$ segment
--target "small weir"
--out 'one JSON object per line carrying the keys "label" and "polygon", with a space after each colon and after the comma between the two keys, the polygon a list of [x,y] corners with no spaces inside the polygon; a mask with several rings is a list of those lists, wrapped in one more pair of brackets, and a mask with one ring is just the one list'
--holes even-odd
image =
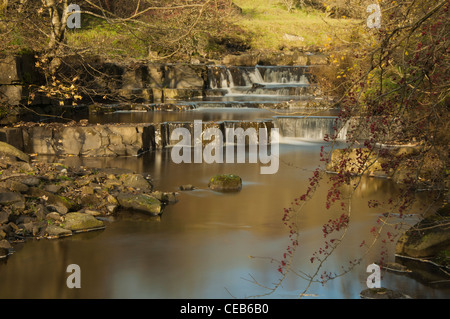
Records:
{"label": "small weir", "polygon": [[231,101],[271,101],[269,100],[279,101],[298,100],[311,98],[319,93],[318,87],[312,83],[312,76],[310,67],[306,66],[266,66],[244,67],[213,66],[208,68],[208,88],[206,92],[206,98],[211,99]]}
{"label": "small weir", "polygon": [[314,141],[323,141],[326,136],[330,138],[336,135],[336,140],[345,140],[347,133],[348,123],[341,123],[338,117],[326,116],[277,116],[276,121],[277,125],[280,129],[280,134],[285,137],[290,137]]}
{"label": "small weir", "polygon": [[[207,76],[202,79],[203,83],[197,78],[195,85],[204,85],[203,98],[177,100],[170,103],[144,103],[105,105],[99,111],[97,105],[90,108],[88,120],[90,125],[76,126],[25,127],[18,130],[14,129],[14,139],[10,139],[15,146],[30,153],[45,155],[117,156],[135,156],[146,152],[176,145],[176,141],[171,140],[171,135],[176,128],[184,127],[193,135],[194,121],[202,121],[203,128],[216,127],[221,131],[225,144],[226,129],[246,131],[251,127],[259,134],[260,129],[264,129],[269,137],[273,128],[279,128],[280,137],[294,139],[323,142],[324,137],[334,135],[339,129],[338,140],[344,140],[348,124],[337,122],[337,118],[329,111],[323,111],[324,116],[297,116],[289,115],[289,111],[277,108],[277,104],[289,101],[306,101],[318,98],[319,89],[314,82],[311,66],[257,66],[252,67],[236,66],[205,66]],[[247,144],[259,143],[259,137],[250,138],[248,134],[245,139]],[[188,88],[171,88],[168,90],[192,90]],[[176,78],[176,83],[184,83],[182,79]]]}

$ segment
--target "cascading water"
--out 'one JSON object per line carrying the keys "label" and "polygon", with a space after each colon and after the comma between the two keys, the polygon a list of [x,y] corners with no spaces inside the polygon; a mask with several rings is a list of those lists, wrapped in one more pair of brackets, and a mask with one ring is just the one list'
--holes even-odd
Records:
{"label": "cascading water", "polygon": [[299,100],[313,97],[317,92],[317,86],[311,83],[311,77],[310,67],[306,66],[257,66],[253,67],[223,66],[211,66],[208,70],[208,78],[209,88],[207,96],[208,99],[216,99],[228,101],[261,101],[274,100],[278,101]]}
{"label": "cascading water", "polygon": [[345,140],[347,133],[348,123],[342,123],[337,117],[331,116],[277,116],[276,119],[277,124],[280,130],[281,135],[287,138],[296,138],[304,140],[319,141],[323,141],[326,136],[331,137],[337,134],[337,140]]}

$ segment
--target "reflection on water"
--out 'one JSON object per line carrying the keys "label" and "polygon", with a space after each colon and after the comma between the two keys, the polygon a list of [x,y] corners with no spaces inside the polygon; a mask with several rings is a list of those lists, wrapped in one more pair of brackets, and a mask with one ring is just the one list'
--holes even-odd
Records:
{"label": "reflection on water", "polygon": [[232,108],[214,107],[212,108],[202,108],[179,112],[160,111],[158,112],[118,112],[103,114],[91,114],[89,117],[89,122],[94,124],[98,123],[102,124],[111,123],[153,123],[189,121],[200,120],[204,121],[245,120],[270,119],[281,114],[289,114],[306,115],[310,114],[327,116],[330,115],[336,115],[336,111],[310,111],[306,110],[294,112],[287,110],[277,110],[245,108]]}
{"label": "reflection on water", "polygon": [[[266,291],[247,280],[252,276],[267,286],[278,279],[277,265],[263,258],[248,258],[252,256],[280,258],[289,242],[281,220],[284,208],[307,187],[308,179],[318,163],[320,144],[300,143],[296,145],[281,145],[280,171],[273,175],[260,175],[258,164],[175,164],[171,162],[169,150],[152,153],[140,158],[64,159],[65,164],[101,167],[121,167],[152,174],[156,188],[165,191],[176,191],[179,185],[194,184],[198,190],[180,193],[179,202],[166,208],[160,219],[126,213],[115,220],[106,221],[106,229],[98,232],[81,234],[66,239],[33,241],[18,246],[16,253],[0,266],[0,298],[222,298],[255,296]],[[359,257],[362,251],[359,245],[363,239],[371,239],[370,230],[381,211],[368,208],[367,199],[382,199],[395,193],[396,186],[385,180],[365,179],[354,201],[351,226],[344,244],[338,252],[331,257],[323,270],[337,271],[350,260]],[[309,257],[323,244],[321,228],[326,221],[340,215],[340,210],[325,210],[326,184],[318,190],[318,196],[309,203],[300,218],[301,226],[300,246],[296,256],[296,270],[310,272],[314,269]],[[378,260],[381,247],[377,247],[365,260],[350,273],[323,286],[315,283],[307,293],[317,294],[321,298],[359,298],[360,291],[366,288],[365,283],[368,275],[365,271],[366,266]],[[409,277],[387,274],[381,279],[384,287],[401,290],[412,297],[429,298],[444,298],[449,296],[449,290],[436,290]],[[244,182],[242,192],[235,194],[215,193],[207,189],[208,178],[217,173],[232,173],[240,175]],[[291,275],[279,290],[269,298],[296,298],[307,282]],[[67,278],[66,267],[73,262],[81,267],[81,289],[68,289],[65,284]],[[391,246],[388,253],[394,254]]]}

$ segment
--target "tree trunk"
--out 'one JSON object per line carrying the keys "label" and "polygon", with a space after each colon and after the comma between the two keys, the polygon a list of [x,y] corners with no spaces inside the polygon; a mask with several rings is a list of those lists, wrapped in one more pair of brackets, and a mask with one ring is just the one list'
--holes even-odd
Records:
{"label": "tree trunk", "polygon": [[46,5],[49,11],[50,16],[51,20],[51,29],[47,56],[50,60],[50,73],[54,74],[61,64],[60,58],[58,57],[61,50],[61,45],[63,44],[65,37],[65,32],[67,24],[67,20],[69,15],[67,8],[68,8],[68,0],[59,1],[55,0],[46,0]]}
{"label": "tree trunk", "polygon": [[64,40],[64,35],[66,27],[68,16],[67,8],[68,6],[68,0],[64,0],[60,5],[56,0],[46,0],[46,5],[49,11],[50,16],[51,20],[51,28],[50,39],[48,49],[51,51],[56,52],[61,44]]}

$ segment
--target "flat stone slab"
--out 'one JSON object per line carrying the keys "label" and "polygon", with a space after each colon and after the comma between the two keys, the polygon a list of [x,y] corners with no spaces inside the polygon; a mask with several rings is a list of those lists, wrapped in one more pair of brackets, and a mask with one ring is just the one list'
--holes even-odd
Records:
{"label": "flat stone slab", "polygon": [[133,194],[126,194],[122,193],[117,196],[117,199],[121,207],[128,209],[131,209],[146,212],[152,215],[157,215],[161,214],[161,202],[157,199],[151,196],[144,194],[139,195]]}
{"label": "flat stone slab", "polygon": [[70,236],[72,235],[72,231],[64,228],[53,225],[49,225],[46,230],[48,234],[48,238],[57,238]]}
{"label": "flat stone slab", "polygon": [[63,224],[63,228],[67,230],[74,231],[80,231],[92,229],[96,229],[104,227],[104,223],[91,215],[82,213],[74,212],[76,213],[68,213],[64,216],[65,220]]}
{"label": "flat stone slab", "polygon": [[5,193],[0,193],[0,205],[3,205],[8,206],[19,202],[24,201],[24,199],[22,195],[18,193],[12,192],[3,192]]}

